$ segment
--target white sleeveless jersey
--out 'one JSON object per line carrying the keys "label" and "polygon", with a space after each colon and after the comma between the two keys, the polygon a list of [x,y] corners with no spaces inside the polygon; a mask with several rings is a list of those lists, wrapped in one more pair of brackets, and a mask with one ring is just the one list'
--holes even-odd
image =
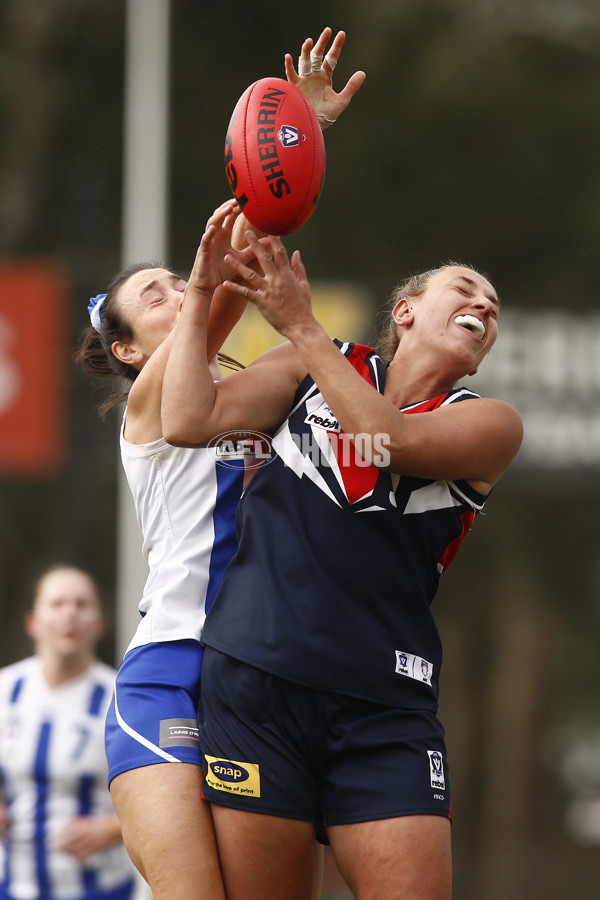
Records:
{"label": "white sleeveless jersey", "polygon": [[9,895],[20,900],[33,900],[40,897],[62,900],[97,896],[97,891],[113,891],[133,879],[133,868],[122,842],[115,843],[82,864],[70,855],[55,849],[56,838],[72,820],[81,815],[115,815],[107,785],[107,765],[104,746],[104,723],[116,673],[113,669],[97,661],[82,675],[55,689],[49,688],[42,675],[40,659],[31,657],[0,670],[0,765],[3,799],[7,806],[10,820],[9,832],[2,844],[1,881]]}
{"label": "white sleeveless jersey", "polygon": [[228,466],[216,464],[214,450],[174,447],[162,439],[147,444],[135,445],[125,441],[122,420],[120,443],[123,467],[134,500],[137,517],[143,534],[143,554],[148,564],[149,572],[139,607],[142,618],[128,649],[153,642],[200,638],[207,610],[219,585],[226,566],[235,550],[235,511],[242,492],[244,471],[243,464]]}

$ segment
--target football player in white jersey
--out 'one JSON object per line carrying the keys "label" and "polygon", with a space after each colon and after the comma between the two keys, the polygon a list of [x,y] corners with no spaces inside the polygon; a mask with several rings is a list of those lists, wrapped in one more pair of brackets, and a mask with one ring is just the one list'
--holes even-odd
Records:
{"label": "football player in white jersey", "polygon": [[87,572],[63,564],[48,569],[36,582],[32,608],[25,619],[27,632],[34,642],[35,655],[0,670],[0,766],[2,777],[0,815],[3,867],[0,889],[1,900],[102,900],[127,900],[132,896],[134,871],[121,840],[121,831],[107,787],[107,766],[104,748],[104,719],[111,698],[116,671],[95,658],[95,647],[105,628],[97,585]]}
{"label": "football player in white jersey", "polygon": [[[209,807],[202,799],[202,775],[196,710],[203,648],[199,642],[206,609],[235,546],[233,513],[242,489],[243,472],[218,470],[210,451],[170,446],[163,438],[161,416],[162,381],[176,326],[188,293],[185,280],[162,266],[139,264],[125,270],[112,281],[107,292],[89,302],[90,322],[78,357],[85,371],[94,376],[126,379],[130,384],[121,435],[122,457],[143,534],[149,574],[139,608],[143,617],[120,667],[106,729],[110,788],[131,858],[151,886],[155,900],[225,900]],[[330,72],[311,66],[311,51],[322,58],[333,32],[326,27],[316,42],[307,38],[302,47],[298,74],[286,55],[286,75],[311,101],[323,129],[338,118],[364,80],[364,73],[355,73],[340,93],[332,91]],[[243,310],[246,301],[224,292],[213,299],[208,344],[213,379],[223,377],[213,359]],[[232,200],[220,207],[214,218],[226,246],[246,247],[246,223]],[[334,39],[327,55],[334,66],[346,38],[342,31]],[[315,854],[314,896],[318,896],[320,852]]]}

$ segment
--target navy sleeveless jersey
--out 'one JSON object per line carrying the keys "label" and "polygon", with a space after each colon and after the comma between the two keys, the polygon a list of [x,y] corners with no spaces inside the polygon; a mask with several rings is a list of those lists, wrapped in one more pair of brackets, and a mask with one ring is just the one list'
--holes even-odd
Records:
{"label": "navy sleeveless jersey", "polygon": [[[260,669],[304,685],[346,694],[394,706],[436,709],[442,652],[439,636],[430,608],[442,571],[451,561],[486,498],[463,481],[441,481],[396,475],[357,459],[352,446],[309,375],[299,387],[290,414],[273,436],[273,459],[259,467],[237,509],[238,547],[206,620],[203,643]],[[335,342],[356,370],[382,394],[387,366],[368,346]],[[426,412],[449,403],[478,398],[473,392],[461,388],[402,409],[405,414]]]}

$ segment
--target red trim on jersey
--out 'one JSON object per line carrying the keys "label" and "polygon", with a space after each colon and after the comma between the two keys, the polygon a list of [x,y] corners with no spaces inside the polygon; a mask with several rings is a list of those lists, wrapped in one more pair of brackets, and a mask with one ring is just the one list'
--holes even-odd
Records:
{"label": "red trim on jersey", "polygon": [[[328,437],[336,457],[347,497],[350,504],[355,503],[373,491],[379,476],[379,470],[371,464],[367,464],[352,442],[342,430],[340,433],[329,432]],[[372,370],[366,361],[365,357],[373,352],[371,348],[365,345],[355,344],[347,357],[350,363],[361,376],[365,380],[375,387],[375,383]]]}
{"label": "red trim on jersey", "polygon": [[366,357],[374,352],[371,348],[365,345],[358,344],[354,344],[353,348],[346,358],[365,380],[369,381],[373,385],[375,384],[371,367],[366,363]]}
{"label": "red trim on jersey", "polygon": [[440,407],[450,394],[446,393],[422,402],[401,411],[405,414],[408,414],[426,412]]}
{"label": "red trim on jersey", "polygon": [[[460,535],[451,542],[447,547],[439,561],[438,565],[441,571],[444,571],[451,563],[456,555],[463,540],[470,529],[476,517],[476,512],[472,510],[466,510],[461,515],[461,519],[462,527]],[[403,410],[404,414],[427,412],[440,407],[448,397],[450,393],[446,393],[418,404],[408,409]]]}
{"label": "red trim on jersey", "polygon": [[474,510],[466,510],[461,515],[462,529],[461,534],[448,545],[438,564],[443,572],[450,564],[457,553],[460,545],[473,524],[476,514]]}

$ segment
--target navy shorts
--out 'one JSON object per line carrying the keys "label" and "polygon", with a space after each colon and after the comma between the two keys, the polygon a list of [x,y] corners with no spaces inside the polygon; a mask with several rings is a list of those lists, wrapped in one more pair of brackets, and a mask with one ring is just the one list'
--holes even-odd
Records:
{"label": "navy shorts", "polygon": [[117,775],[125,771],[161,762],[183,762],[201,765],[197,716],[203,648],[195,639],[167,642],[157,642],[132,649],[125,656],[117,673],[112,701],[107,714],[105,736],[106,751],[109,767],[109,783]]}
{"label": "navy shorts", "polygon": [[204,757],[204,794],[209,801],[238,809],[333,825],[412,815],[436,815],[451,818],[450,788],[443,727],[431,710],[394,708],[336,693],[325,692],[295,684],[231,658],[207,647],[203,664],[201,703],[199,716],[201,744]]}

